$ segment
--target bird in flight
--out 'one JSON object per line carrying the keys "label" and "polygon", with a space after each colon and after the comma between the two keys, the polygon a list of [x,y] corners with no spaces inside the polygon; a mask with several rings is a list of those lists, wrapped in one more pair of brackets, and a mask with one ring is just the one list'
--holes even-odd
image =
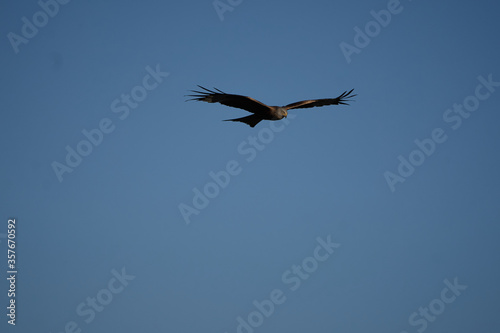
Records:
{"label": "bird in flight", "polygon": [[346,91],[336,98],[332,98],[300,101],[283,106],[269,106],[250,97],[246,96],[231,94],[227,94],[218,89],[213,91],[198,85],[203,91],[190,90],[196,95],[186,95],[193,98],[187,101],[194,100],[212,103],[219,103],[228,106],[242,109],[254,114],[245,117],[225,120],[245,123],[252,127],[256,126],[261,120],[280,120],[288,116],[288,110],[294,109],[318,107],[330,105],[349,105],[347,102],[353,101],[349,98],[355,97],[356,94],[352,95],[353,89]]}

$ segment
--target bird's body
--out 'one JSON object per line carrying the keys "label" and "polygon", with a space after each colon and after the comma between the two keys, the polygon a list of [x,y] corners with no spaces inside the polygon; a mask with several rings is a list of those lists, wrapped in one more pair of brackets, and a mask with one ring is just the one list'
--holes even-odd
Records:
{"label": "bird's body", "polygon": [[285,107],[277,106],[273,106],[269,107],[271,108],[272,119],[270,120],[280,120],[282,119],[288,115],[287,109]]}
{"label": "bird's body", "polygon": [[216,91],[209,90],[199,85],[199,87],[206,91],[191,91],[198,95],[187,95],[195,98],[189,99],[213,103],[220,103],[227,106],[243,109],[254,114],[240,118],[226,120],[228,121],[236,121],[245,123],[253,127],[262,120],[280,120],[287,116],[290,109],[305,108],[309,108],[318,106],[333,105],[337,105],[342,104],[347,105],[348,99],[357,95],[351,95],[353,89],[345,92],[336,98],[300,101],[284,106],[269,106],[250,97],[241,95],[227,94],[215,88]]}

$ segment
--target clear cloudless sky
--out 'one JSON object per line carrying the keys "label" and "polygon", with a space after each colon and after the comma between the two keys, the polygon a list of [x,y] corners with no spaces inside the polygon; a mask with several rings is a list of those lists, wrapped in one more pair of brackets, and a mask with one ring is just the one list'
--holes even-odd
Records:
{"label": "clear cloudless sky", "polygon": [[[500,4],[495,0],[465,1],[304,1],[220,0],[217,11],[212,1],[73,1],[57,5],[52,0],[4,1],[0,13],[1,94],[0,259],[0,332],[211,332],[216,333],[319,332],[496,332],[499,328],[500,168],[500,50],[498,42]],[[284,105],[300,100],[333,97],[353,88],[358,95],[350,105],[289,111],[287,120],[259,123],[255,128],[222,120],[249,114],[220,104],[185,102],[185,95],[198,84],[236,94],[245,94],[271,105]],[[16,218],[16,298],[8,297],[7,264],[7,219]],[[8,325],[7,307],[15,299],[16,326]]]}

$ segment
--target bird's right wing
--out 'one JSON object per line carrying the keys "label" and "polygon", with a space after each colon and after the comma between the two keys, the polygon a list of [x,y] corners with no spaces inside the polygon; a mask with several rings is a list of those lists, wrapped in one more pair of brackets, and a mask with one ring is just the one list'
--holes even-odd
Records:
{"label": "bird's right wing", "polygon": [[206,91],[202,91],[190,90],[197,95],[186,95],[193,98],[188,100],[193,100],[202,101],[210,103],[219,103],[228,106],[242,109],[256,114],[263,115],[268,115],[271,109],[270,107],[263,103],[252,98],[246,96],[230,94],[227,94],[215,88],[213,88],[217,91],[213,91],[198,85],[200,88]]}
{"label": "bird's right wing", "polygon": [[307,100],[301,101],[286,105],[285,108],[289,109],[307,108],[318,107],[330,105],[349,105],[348,102],[350,102],[353,97],[357,96],[356,94],[352,95],[353,89],[349,91],[346,91],[339,96],[335,98],[320,99],[312,100]]}

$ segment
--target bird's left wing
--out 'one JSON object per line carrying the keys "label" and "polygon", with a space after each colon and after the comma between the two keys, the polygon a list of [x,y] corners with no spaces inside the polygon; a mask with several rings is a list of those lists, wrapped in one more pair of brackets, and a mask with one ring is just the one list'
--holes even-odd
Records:
{"label": "bird's left wing", "polygon": [[296,102],[285,106],[288,110],[292,109],[305,108],[319,107],[329,105],[338,105],[340,104],[345,105],[350,105],[346,102],[351,102],[350,98],[355,97],[357,94],[351,95],[354,89],[346,91],[339,96],[335,98],[326,99],[308,100]]}
{"label": "bird's left wing", "polygon": [[205,90],[206,91],[201,91],[191,90],[197,95],[186,95],[194,98],[188,100],[194,100],[207,102],[212,103],[219,103],[228,106],[242,109],[256,114],[263,115],[268,115],[270,111],[270,107],[263,103],[252,98],[246,96],[230,94],[227,94],[214,87],[215,91],[210,90],[201,86],[197,86]]}

